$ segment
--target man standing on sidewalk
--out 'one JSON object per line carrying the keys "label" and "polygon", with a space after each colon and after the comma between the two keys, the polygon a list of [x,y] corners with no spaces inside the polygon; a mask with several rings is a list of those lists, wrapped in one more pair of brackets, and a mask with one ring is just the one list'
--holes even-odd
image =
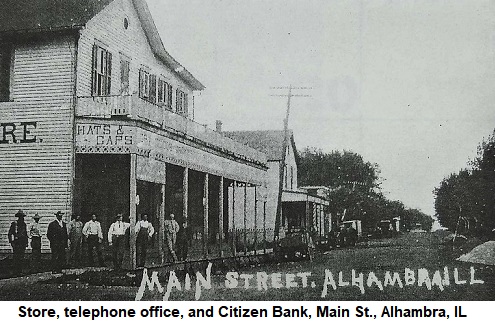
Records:
{"label": "man standing on sidewalk", "polygon": [[40,270],[41,254],[41,240],[42,236],[41,234],[39,221],[41,217],[36,213],[33,218],[35,222],[30,226],[29,233],[29,237],[31,238],[32,258],[31,263],[32,261],[32,270]]}
{"label": "man standing on sidewalk", "polygon": [[93,266],[93,250],[97,250],[96,251],[98,257],[98,261],[100,266],[104,266],[104,263],[102,255],[101,244],[103,240],[102,230],[100,224],[97,220],[96,214],[92,214],[92,219],[85,224],[83,228],[82,232],[85,237],[87,241],[88,257],[89,264]]}
{"label": "man standing on sidewalk", "polygon": [[12,222],[8,233],[8,238],[13,250],[13,273],[16,275],[21,275],[22,272],[25,250],[28,244],[28,239],[27,228],[26,224],[24,220],[25,215],[21,209],[14,215],[17,219],[16,221]]}
{"label": "man standing on sidewalk", "polygon": [[138,267],[144,267],[146,261],[147,251],[148,246],[151,239],[154,233],[154,229],[152,225],[148,220],[148,215],[145,213],[141,215],[141,220],[136,223],[135,228],[136,238],[137,254],[136,258]]}
{"label": "man standing on sidewalk", "polygon": [[164,223],[165,232],[167,245],[168,250],[173,259],[173,263],[177,263],[178,259],[177,258],[176,251],[177,233],[179,232],[180,228],[180,227],[175,218],[174,214],[170,214],[170,215],[169,219],[165,220]]}
{"label": "man standing on sidewalk", "polygon": [[80,215],[73,215],[72,219],[69,223],[67,227],[68,227],[68,231],[70,247],[69,252],[69,260],[72,266],[75,266],[81,264],[82,252],[82,245],[83,233],[82,235],[83,224],[80,219]]}
{"label": "man standing on sidewalk", "polygon": [[129,223],[123,222],[123,217],[121,213],[118,213],[116,219],[116,220],[110,227],[108,233],[108,244],[112,247],[113,263],[115,269],[120,269],[122,266],[125,244],[125,236],[126,232],[130,225]]}
{"label": "man standing on sidewalk", "polygon": [[66,224],[62,221],[63,213],[59,210],[55,215],[56,219],[49,224],[47,232],[47,236],[50,242],[50,246],[52,254],[53,272],[56,273],[61,273],[66,261],[65,254],[65,250],[67,246],[68,237]]}

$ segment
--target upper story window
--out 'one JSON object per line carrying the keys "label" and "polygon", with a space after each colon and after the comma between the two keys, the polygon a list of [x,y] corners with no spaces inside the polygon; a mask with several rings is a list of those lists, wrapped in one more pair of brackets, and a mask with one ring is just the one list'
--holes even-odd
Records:
{"label": "upper story window", "polygon": [[93,46],[93,61],[92,94],[94,96],[106,96],[110,95],[111,85],[111,78],[112,56],[110,52],[103,48],[95,44]]}
{"label": "upper story window", "polygon": [[150,84],[150,73],[142,68],[139,71],[139,97],[146,100],[149,100]]}
{"label": "upper story window", "polygon": [[12,44],[0,44],[0,102],[10,101],[11,99],[10,93],[13,63],[13,48]]}
{"label": "upper story window", "polygon": [[168,83],[165,81],[159,78],[158,83],[157,98],[157,102],[164,105],[167,109],[171,110],[172,108],[172,86]]}
{"label": "upper story window", "polygon": [[177,113],[182,115],[187,116],[188,112],[187,101],[187,94],[179,89],[177,89],[176,92],[176,111]]}
{"label": "upper story window", "polygon": [[151,74],[142,67],[139,72],[139,94],[140,98],[144,99],[152,103],[157,103],[157,80],[156,75]]}
{"label": "upper story window", "polygon": [[288,168],[287,164],[284,164],[284,188],[288,189]]}
{"label": "upper story window", "polygon": [[293,189],[294,187],[294,168],[292,165],[290,168],[290,188]]}
{"label": "upper story window", "polygon": [[129,60],[125,58],[121,58],[120,72],[121,80],[121,85],[120,94],[123,95],[130,95],[129,84],[130,64]]}

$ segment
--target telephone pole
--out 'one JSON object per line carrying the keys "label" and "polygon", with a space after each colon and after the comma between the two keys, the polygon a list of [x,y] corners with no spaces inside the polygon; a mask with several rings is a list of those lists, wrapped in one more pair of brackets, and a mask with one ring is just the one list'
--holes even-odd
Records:
{"label": "telephone pole", "polygon": [[280,225],[282,218],[282,203],[283,181],[284,177],[286,153],[289,139],[288,130],[288,124],[290,112],[291,100],[292,97],[312,97],[309,95],[297,94],[293,94],[291,90],[309,90],[313,88],[309,87],[293,87],[291,84],[287,87],[271,87],[271,89],[279,89],[288,90],[288,95],[269,95],[276,97],[287,97],[287,105],[286,114],[284,120],[284,130],[283,149],[282,158],[280,162],[279,169],[279,183],[277,205],[274,235],[276,242],[279,238],[279,231]]}

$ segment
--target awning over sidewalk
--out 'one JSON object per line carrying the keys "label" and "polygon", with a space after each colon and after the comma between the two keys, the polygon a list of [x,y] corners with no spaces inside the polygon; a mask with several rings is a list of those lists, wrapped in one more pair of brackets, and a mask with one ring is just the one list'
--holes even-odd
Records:
{"label": "awning over sidewalk", "polygon": [[282,194],[282,202],[309,202],[323,205],[328,206],[329,204],[327,200],[321,197],[313,195],[301,190],[284,190]]}

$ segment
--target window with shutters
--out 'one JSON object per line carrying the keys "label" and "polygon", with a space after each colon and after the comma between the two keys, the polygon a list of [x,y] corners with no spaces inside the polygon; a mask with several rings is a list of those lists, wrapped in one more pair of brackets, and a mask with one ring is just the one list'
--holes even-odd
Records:
{"label": "window with shutters", "polygon": [[10,91],[11,87],[11,83],[13,63],[13,48],[12,44],[0,44],[0,102],[5,102],[11,100],[11,93]]}
{"label": "window with shutters", "polygon": [[143,68],[141,68],[139,72],[139,97],[147,101],[155,104],[158,102],[157,83],[157,79],[156,75],[153,75]]}
{"label": "window with shutters", "polygon": [[288,189],[288,167],[286,163],[284,166],[284,188]]}
{"label": "window with shutters", "polygon": [[157,79],[156,75],[150,75],[150,80],[149,97],[149,101],[152,103],[157,103]]}
{"label": "window with shutters", "polygon": [[182,115],[187,116],[188,112],[187,103],[187,94],[181,90],[177,88],[176,93],[176,111],[177,113]]}
{"label": "window with shutters", "polygon": [[158,81],[157,98],[157,102],[162,106],[170,110],[172,109],[172,86],[168,83],[162,79],[159,79]]}
{"label": "window with shutters", "polygon": [[170,110],[172,110],[173,93],[172,85],[168,84],[167,91],[167,105]]}
{"label": "window with shutters", "polygon": [[127,59],[121,58],[120,70],[121,82],[121,87],[120,94],[123,95],[130,95],[129,84],[130,63]]}
{"label": "window with shutters", "polygon": [[149,100],[150,82],[150,73],[142,68],[139,71],[139,97],[146,100]]}
{"label": "window with shutters", "polygon": [[293,189],[294,187],[294,168],[292,165],[290,168],[290,188]]}
{"label": "window with shutters", "polygon": [[112,54],[105,49],[95,44],[93,46],[93,62],[92,85],[92,96],[106,96],[110,95],[111,91],[111,82],[112,60]]}

